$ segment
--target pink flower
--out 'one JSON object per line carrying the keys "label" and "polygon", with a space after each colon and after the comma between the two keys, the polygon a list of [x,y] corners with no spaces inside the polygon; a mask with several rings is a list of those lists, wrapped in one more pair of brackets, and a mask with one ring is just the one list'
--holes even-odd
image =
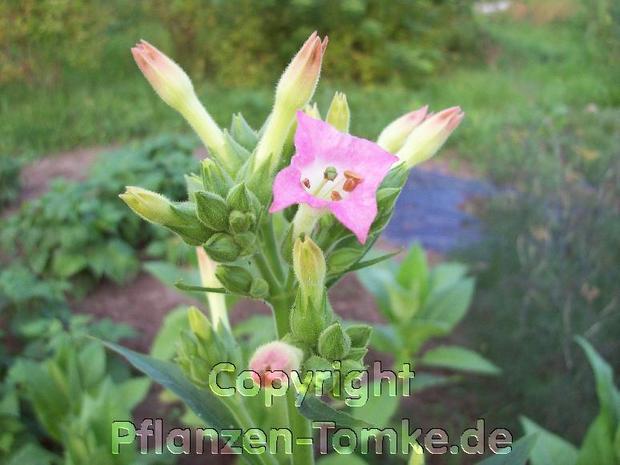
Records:
{"label": "pink flower", "polygon": [[289,377],[292,371],[299,371],[303,357],[303,352],[298,348],[281,341],[274,341],[261,346],[256,350],[249,363],[249,368],[253,371],[252,377],[256,383],[264,387],[272,385],[274,380],[278,380],[283,385],[288,385]]}
{"label": "pink flower", "polygon": [[269,212],[276,212],[294,204],[305,204],[317,210],[329,210],[345,226],[354,233],[361,243],[365,243],[370,228],[377,214],[376,192],[381,182],[397,158],[372,142],[340,132],[325,122],[310,117],[301,112],[297,112],[298,127],[295,136],[296,153],[293,157],[290,165],[277,174],[273,187],[273,201]]}

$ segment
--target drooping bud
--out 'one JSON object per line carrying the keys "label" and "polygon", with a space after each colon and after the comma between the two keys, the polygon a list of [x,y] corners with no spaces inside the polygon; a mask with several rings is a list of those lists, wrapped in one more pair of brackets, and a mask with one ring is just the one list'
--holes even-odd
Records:
{"label": "drooping bud", "polygon": [[340,131],[347,133],[349,132],[350,118],[350,111],[345,93],[340,92],[336,92],[332,100],[326,116],[326,122],[330,124]]}
{"label": "drooping bud", "polygon": [[402,147],[410,133],[423,122],[427,115],[428,109],[428,105],[416,110],[405,114],[393,121],[384,128],[377,140],[377,144],[391,153],[396,153]]}
{"label": "drooping bud", "polygon": [[210,258],[217,262],[231,262],[236,260],[241,254],[241,247],[237,244],[232,236],[226,233],[216,233],[210,237],[208,241],[204,244],[204,248]]}
{"label": "drooping bud", "polygon": [[162,195],[139,187],[127,186],[125,192],[119,196],[135,213],[147,221],[166,227],[176,233],[186,242],[191,245],[199,245],[207,241],[212,232],[205,227],[196,217],[193,204],[186,202],[172,202]]}
{"label": "drooping bud", "polygon": [[351,340],[347,333],[344,332],[340,323],[336,322],[325,329],[320,335],[318,343],[318,351],[321,356],[329,360],[343,360],[349,352],[351,348]]}
{"label": "drooping bud", "polygon": [[233,185],[233,181],[230,177],[217,161],[211,158],[207,158],[201,161],[202,167],[202,179],[204,186],[204,188],[219,195],[225,199],[230,189]]}
{"label": "drooping bud", "polygon": [[225,201],[222,197],[215,193],[203,191],[194,192],[194,198],[196,205],[196,213],[199,220],[209,228],[215,231],[226,231],[228,226],[228,221],[229,211]]}
{"label": "drooping bud", "polygon": [[293,248],[293,268],[301,290],[303,298],[313,302],[315,305],[322,300],[325,289],[326,263],[322,250],[316,244],[308,235],[304,237],[296,239]]}
{"label": "drooping bud", "polygon": [[459,107],[452,107],[429,117],[421,124],[410,133],[401,149],[395,155],[410,168],[432,157],[441,147],[450,135],[458,126],[465,115]]}
{"label": "drooping bud", "polygon": [[281,383],[288,383],[288,378],[293,371],[299,371],[303,358],[303,351],[296,347],[281,341],[273,341],[257,348],[250,360],[249,365],[250,370],[254,371],[253,377],[256,383],[264,387],[270,387],[276,379]]}
{"label": "drooping bud", "polygon": [[276,88],[276,105],[282,105],[295,110],[302,108],[314,93],[319,77],[323,55],[328,41],[327,36],[322,41],[315,31],[309,37],[287,67],[281,77]]}

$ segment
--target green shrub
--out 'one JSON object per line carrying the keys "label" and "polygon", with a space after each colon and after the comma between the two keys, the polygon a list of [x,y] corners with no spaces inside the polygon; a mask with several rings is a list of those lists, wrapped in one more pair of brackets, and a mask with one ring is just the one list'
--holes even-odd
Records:
{"label": "green shrub", "polygon": [[248,0],[219,1],[181,0],[158,0],[153,12],[171,32],[175,57],[192,71],[206,73],[222,83],[241,85],[269,82],[275,78],[269,70],[284,66],[302,41],[315,29],[334,38],[324,59],[329,78],[353,80],[364,83],[396,80],[409,84],[419,83],[423,77],[437,72],[450,63],[474,52],[479,42],[469,2],[429,0],[413,2],[402,0],[386,2],[381,0],[351,0],[340,2],[325,0],[271,0],[259,2]]}
{"label": "green shrub", "polygon": [[176,178],[173,173],[180,169],[191,171],[195,163],[192,143],[182,138],[161,137],[108,154],[94,167],[92,176],[82,184],[58,180],[53,183],[50,191],[39,198],[25,204],[17,214],[9,218],[0,234],[0,240],[5,252],[16,251],[32,271],[46,279],[73,280],[77,285],[76,290],[87,288],[98,279],[105,278],[121,283],[132,277],[139,269],[138,251],[154,241],[166,238],[166,234],[144,225],[117,197],[124,185],[141,184],[175,199],[185,196],[185,180]]}
{"label": "green shrub", "polygon": [[8,156],[0,156],[0,184],[2,188],[0,191],[0,209],[18,198],[20,187],[20,180],[19,176],[21,164],[16,158]]}

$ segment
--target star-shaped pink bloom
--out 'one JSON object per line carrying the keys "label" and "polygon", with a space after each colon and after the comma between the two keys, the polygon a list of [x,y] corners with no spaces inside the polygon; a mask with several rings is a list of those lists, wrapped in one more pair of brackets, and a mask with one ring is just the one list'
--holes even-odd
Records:
{"label": "star-shaped pink bloom", "polygon": [[328,210],[346,227],[353,232],[361,243],[365,243],[370,228],[377,214],[376,191],[392,165],[399,159],[371,141],[340,132],[330,125],[320,120],[315,119],[302,112],[297,112],[298,125],[295,136],[296,154],[292,157],[291,164],[277,174],[273,187],[273,201],[269,212],[276,212],[295,204],[306,204],[315,209]]}

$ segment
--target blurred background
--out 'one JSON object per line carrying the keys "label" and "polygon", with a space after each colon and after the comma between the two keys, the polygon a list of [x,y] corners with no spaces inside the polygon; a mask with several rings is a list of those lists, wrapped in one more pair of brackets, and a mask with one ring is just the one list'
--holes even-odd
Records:
{"label": "blurred background", "polygon": [[[197,142],[182,119],[158,99],[133,62],[129,47],[144,38],[175,59],[191,75],[200,98],[219,124],[229,126],[232,112],[241,111],[251,124],[259,126],[270,110],[275,82],[291,56],[313,29],[330,38],[316,101],[324,113],[335,90],[345,91],[352,111],[352,133],[373,139],[394,117],[428,103],[433,111],[459,104],[468,115],[438,159],[423,169],[400,202],[394,224],[386,233],[386,247],[422,242],[433,261],[458,260],[466,264],[477,283],[471,310],[450,338],[483,354],[503,370],[499,377],[470,377],[457,384],[427,391],[405,412],[423,424],[459,430],[472,426],[477,417],[522,435],[518,417],[524,414],[577,445],[598,408],[590,368],[572,338],[576,333],[588,338],[615,370],[620,369],[620,4],[614,0],[393,1],[369,0],[148,0],[5,0],[0,3],[0,293],[3,385],[0,421],[18,408],[21,419],[0,430],[0,453],[8,453],[27,431],[33,448],[44,454],[71,449],[52,425],[68,412],[41,413],[35,395],[21,387],[49,357],[65,369],[73,358],[63,351],[80,332],[99,332],[109,338],[126,338],[132,347],[148,351],[163,318],[188,299],[161,285],[151,276],[164,273],[161,263],[182,262],[189,254],[170,237],[140,223],[115,197],[126,184],[139,184],[181,199],[184,191],[182,173],[194,169]],[[377,322],[372,298],[359,295],[359,283],[353,278],[335,290],[336,311]],[[125,407],[132,410],[147,392],[134,386],[138,396]],[[77,406],[73,425],[83,424],[85,413]],[[142,271],[146,260],[158,260],[149,274]],[[446,456],[435,463],[461,463]],[[237,319],[251,313],[241,306]],[[76,315],[95,315],[90,323]],[[108,360],[109,371],[122,369]]]}

